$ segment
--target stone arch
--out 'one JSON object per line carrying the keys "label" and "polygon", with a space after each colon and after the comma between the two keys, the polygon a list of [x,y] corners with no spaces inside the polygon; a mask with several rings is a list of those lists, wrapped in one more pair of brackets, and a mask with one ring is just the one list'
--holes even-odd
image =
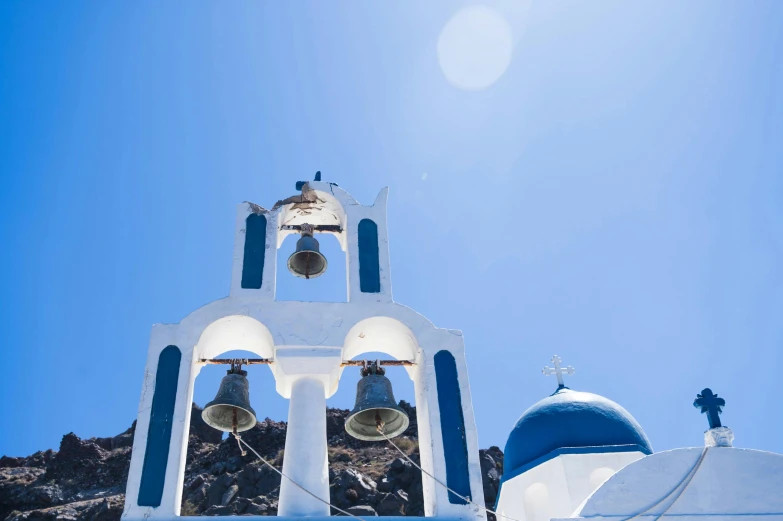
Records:
{"label": "stone arch", "polygon": [[274,354],[274,342],[272,334],[266,326],[254,318],[244,315],[231,315],[219,319],[211,323],[203,330],[195,347],[195,360],[214,358],[227,351],[241,350],[251,352],[262,358],[272,358]]}
{"label": "stone arch", "polygon": [[343,360],[350,360],[364,353],[373,352],[382,352],[398,360],[415,360],[419,349],[418,341],[410,328],[398,320],[384,316],[377,316],[362,320],[354,325],[349,331],[345,339],[343,349]]}

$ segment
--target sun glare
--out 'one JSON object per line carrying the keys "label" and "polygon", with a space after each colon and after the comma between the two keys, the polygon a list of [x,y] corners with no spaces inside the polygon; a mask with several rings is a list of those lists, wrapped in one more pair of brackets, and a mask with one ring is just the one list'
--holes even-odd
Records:
{"label": "sun glare", "polygon": [[483,90],[495,83],[505,72],[511,60],[513,43],[510,26],[500,14],[486,6],[472,6],[461,9],[453,15],[441,31],[437,45],[437,53],[440,66],[447,80],[456,87],[466,90]]}

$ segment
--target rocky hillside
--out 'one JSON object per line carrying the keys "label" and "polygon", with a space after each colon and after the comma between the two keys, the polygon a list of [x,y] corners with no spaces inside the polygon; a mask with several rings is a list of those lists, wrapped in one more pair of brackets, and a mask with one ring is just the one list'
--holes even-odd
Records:
{"label": "rocky hillside", "polygon": [[[0,460],[0,518],[9,521],[119,521],[124,502],[124,495],[135,424],[125,432],[112,438],[95,438],[83,440],[72,433],[63,436],[59,451],[38,452],[25,458],[3,456]],[[276,515],[281,477],[249,453],[243,457],[234,438],[223,440],[221,434],[201,421],[201,408],[193,404],[181,515]],[[353,439],[343,429],[348,410],[327,409],[330,492],[332,504],[361,516],[388,515],[396,516],[423,515],[421,473],[385,442],[365,442]],[[287,423],[266,419],[244,434],[242,438],[280,469],[282,465]],[[494,504],[503,463],[503,453],[496,447],[480,451],[485,501],[490,507]],[[415,408],[404,402],[399,403],[410,412],[411,426],[394,441],[418,463],[418,447]]]}

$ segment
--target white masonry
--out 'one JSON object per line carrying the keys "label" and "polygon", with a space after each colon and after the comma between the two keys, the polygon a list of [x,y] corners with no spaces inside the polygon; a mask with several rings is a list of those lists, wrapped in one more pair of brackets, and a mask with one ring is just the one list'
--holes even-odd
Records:
{"label": "white masonry", "polygon": [[[372,206],[363,206],[335,184],[324,182],[305,183],[301,193],[267,210],[249,202],[238,206],[230,295],[192,312],[178,324],[156,324],[152,328],[132,455],[123,519],[174,519],[180,512],[194,382],[204,363],[199,360],[215,358],[228,351],[243,350],[273,360],[269,366],[275,378],[277,392],[291,401],[283,471],[322,499],[329,499],[325,412],[325,400],[336,392],[344,368],[340,364],[369,352],[382,352],[396,359],[415,362],[405,367],[415,387],[421,464],[424,469],[474,501],[483,504],[477,437],[461,331],[438,328],[414,310],[392,301],[386,218],[387,188],[383,189]],[[277,251],[287,235],[297,233],[302,224],[313,225],[318,233],[334,233],[347,257],[347,303],[275,301]],[[422,476],[426,517],[485,521],[484,511],[456,497],[428,476]],[[279,517],[328,517],[328,507],[283,480],[279,502]],[[377,251],[363,239],[367,253],[360,276],[359,225],[375,231]],[[265,222],[263,248],[253,249],[247,231],[249,222]],[[260,287],[254,288],[247,275],[259,266]],[[380,285],[375,290],[361,291],[374,285],[360,279],[367,274]],[[245,266],[245,258],[256,264]]]}

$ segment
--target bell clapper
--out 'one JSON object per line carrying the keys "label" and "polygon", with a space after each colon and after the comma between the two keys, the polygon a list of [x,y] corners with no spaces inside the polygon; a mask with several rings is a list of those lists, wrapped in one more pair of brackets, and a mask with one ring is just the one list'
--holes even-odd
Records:
{"label": "bell clapper", "polygon": [[[301,234],[303,237],[306,236],[313,237],[314,231],[313,226],[309,224],[303,224],[301,227]],[[310,260],[311,252],[307,250],[305,258],[305,269],[304,274],[306,279],[310,279]]]}
{"label": "bell clapper", "polygon": [[[241,438],[238,432],[238,412],[236,407],[232,407],[232,433],[236,440],[242,457],[247,455],[246,451],[243,448],[241,442]],[[242,364],[242,360],[238,359],[232,362],[231,367],[231,373],[240,373]]]}

